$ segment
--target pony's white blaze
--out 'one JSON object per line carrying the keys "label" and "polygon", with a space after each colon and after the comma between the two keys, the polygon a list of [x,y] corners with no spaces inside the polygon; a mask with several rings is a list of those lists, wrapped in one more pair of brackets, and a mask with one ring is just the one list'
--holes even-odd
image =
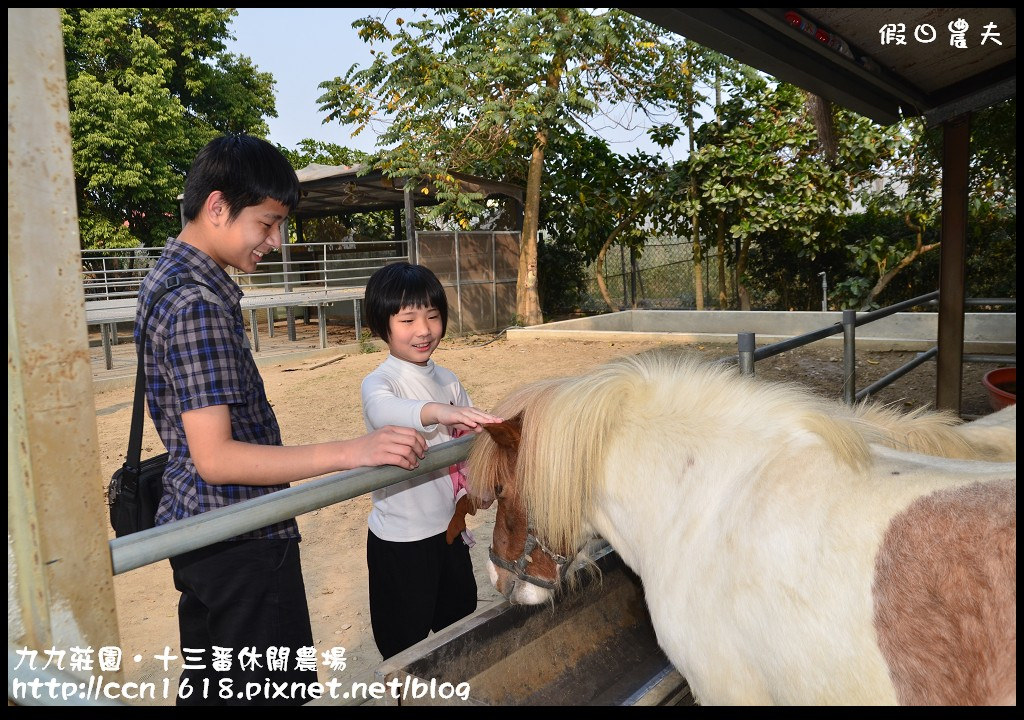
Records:
{"label": "pony's white blaze", "polygon": [[[906,701],[905,677],[893,669],[880,647],[875,618],[875,562],[893,524],[919,499],[980,483],[983,497],[1002,504],[1015,529],[1015,484],[1011,503],[984,490],[1015,475],[1015,464],[938,458],[880,447],[923,448],[966,458],[1010,453],[985,445],[985,431],[964,433],[942,415],[903,415],[871,408],[850,409],[790,388],[765,385],[683,361],[660,352],[623,359],[534,398],[522,420],[522,442],[514,480],[536,519],[537,534],[553,542],[578,546],[587,529],[601,534],[641,578],[658,641],[701,703],[879,704]],[[475,462],[487,467],[486,450],[474,448]],[[1015,576],[1011,603],[1015,613]]]}

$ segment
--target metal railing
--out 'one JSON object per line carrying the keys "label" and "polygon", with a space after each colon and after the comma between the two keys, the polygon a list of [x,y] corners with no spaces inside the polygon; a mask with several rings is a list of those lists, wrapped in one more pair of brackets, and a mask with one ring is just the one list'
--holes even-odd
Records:
{"label": "metal railing", "polygon": [[[922,305],[937,304],[940,292],[935,291],[874,311],[859,313],[854,310],[842,310],[842,321],[832,325],[759,348],[755,348],[755,332],[742,332],[737,334],[738,355],[737,360],[741,374],[753,375],[755,362],[841,333],[844,335],[843,350],[843,401],[852,405],[878,392],[925,362],[936,357],[938,353],[937,346],[919,354],[913,359],[861,390],[856,392],[856,359],[855,328],[889,316],[901,311]],[[962,362],[1007,362],[1015,364],[1015,355],[964,354]],[[1015,298],[977,298],[964,300],[965,306],[997,305],[1016,305]]]}
{"label": "metal railing", "polygon": [[[291,244],[279,251],[281,260],[263,260],[255,273],[236,273],[233,278],[245,290],[281,289],[288,291],[364,286],[372,272],[386,264],[408,258],[383,249],[388,243],[352,240],[341,243],[313,243]],[[162,252],[162,248],[141,248],[82,250],[82,279],[87,301],[124,299],[137,297],[141,282],[153,267]]]}
{"label": "metal railing", "polygon": [[217,542],[339,502],[363,495],[378,489],[443,468],[465,460],[473,434],[430,447],[416,469],[410,471],[394,466],[381,466],[334,473],[256,498],[240,502],[110,541],[112,568],[115,575]]}

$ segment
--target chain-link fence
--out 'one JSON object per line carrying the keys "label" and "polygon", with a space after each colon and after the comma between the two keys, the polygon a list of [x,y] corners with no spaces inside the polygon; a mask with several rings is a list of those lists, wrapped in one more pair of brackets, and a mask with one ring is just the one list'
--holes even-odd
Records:
{"label": "chain-link fence", "polygon": [[[648,240],[642,251],[634,252],[622,247],[613,248],[607,253],[603,270],[604,281],[612,304],[618,309],[696,309],[697,285],[694,270],[692,241],[675,238],[653,238]],[[703,294],[705,307],[717,306],[719,288],[716,251],[704,252],[702,267]],[[592,263],[586,270],[586,291],[580,302],[580,310],[587,312],[608,311],[608,306],[601,294],[596,277],[596,266]]]}

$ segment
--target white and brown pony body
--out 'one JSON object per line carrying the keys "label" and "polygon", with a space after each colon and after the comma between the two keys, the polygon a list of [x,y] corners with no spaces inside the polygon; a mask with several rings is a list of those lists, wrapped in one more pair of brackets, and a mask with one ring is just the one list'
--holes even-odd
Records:
{"label": "white and brown pony body", "polygon": [[[702,704],[1015,703],[1015,461],[1015,418],[1015,410],[1002,412],[1010,428],[991,423],[972,428],[935,413],[905,415],[874,407],[849,408],[787,385],[770,385],[663,351],[622,358],[585,375],[534,384],[512,394],[494,412],[510,420],[476,439],[469,460],[473,494],[499,496],[492,552],[513,562],[528,523],[547,547],[570,556],[589,536],[602,535],[641,579],[658,641]],[[539,603],[552,595],[492,565],[494,584],[514,602]],[[557,581],[555,568],[540,547],[525,561],[531,574]]]}

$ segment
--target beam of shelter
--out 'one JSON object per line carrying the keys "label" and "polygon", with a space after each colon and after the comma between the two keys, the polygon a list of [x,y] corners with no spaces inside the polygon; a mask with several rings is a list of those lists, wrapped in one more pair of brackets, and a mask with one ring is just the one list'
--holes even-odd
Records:
{"label": "beam of shelter", "polygon": [[[388,178],[381,169],[367,169],[366,165],[342,166],[312,164],[296,172],[301,186],[301,199],[293,215],[300,219],[404,208],[405,178]],[[449,172],[464,192],[479,193],[483,198],[508,197],[523,204],[523,189],[517,185],[456,172]],[[427,206],[439,204],[433,184],[421,181],[414,185],[412,196],[415,206]]]}

